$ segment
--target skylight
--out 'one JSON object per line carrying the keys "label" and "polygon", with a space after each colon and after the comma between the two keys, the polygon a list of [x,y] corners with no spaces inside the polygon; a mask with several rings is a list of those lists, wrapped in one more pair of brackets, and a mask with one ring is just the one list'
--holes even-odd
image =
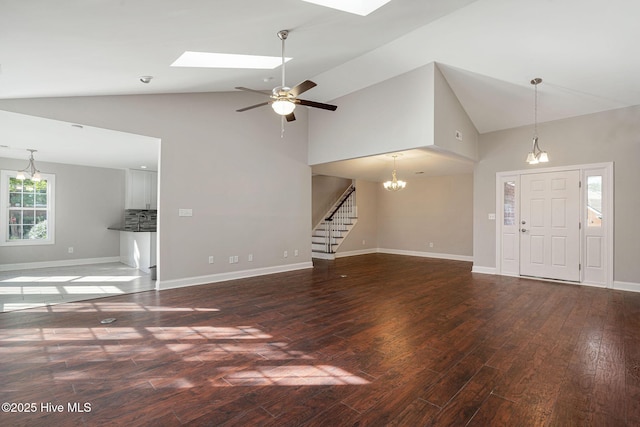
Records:
{"label": "skylight", "polygon": [[[255,69],[273,69],[281,65],[282,57],[263,56],[234,54],[214,53],[185,51],[171,66],[176,67],[191,67],[214,68],[232,68]],[[289,61],[292,58],[285,58],[285,62]]]}
{"label": "skylight", "polygon": [[346,12],[366,16],[392,0],[303,0],[303,1],[339,10]]}

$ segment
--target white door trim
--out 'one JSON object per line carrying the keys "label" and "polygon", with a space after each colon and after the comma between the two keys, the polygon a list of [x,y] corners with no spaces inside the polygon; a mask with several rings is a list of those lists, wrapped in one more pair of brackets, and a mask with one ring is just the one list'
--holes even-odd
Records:
{"label": "white door trim", "polygon": [[[504,216],[504,207],[503,192],[504,182],[515,179],[519,187],[521,175],[551,172],[560,172],[572,170],[579,170],[581,180],[583,184],[580,195],[580,211],[586,211],[586,176],[589,171],[602,170],[603,180],[603,197],[602,204],[604,216],[607,220],[603,222],[604,253],[603,258],[603,282],[589,282],[585,277],[583,268],[580,277],[580,284],[610,288],[613,288],[614,246],[613,247],[614,213],[613,197],[614,191],[614,166],[613,162],[602,163],[529,169],[501,172],[496,173],[496,251],[495,255],[496,263],[496,275],[519,276],[519,272],[505,270],[502,260],[502,248]],[[582,223],[580,242],[580,257],[581,263],[584,267],[586,253],[585,246],[586,224]],[[519,213],[520,191],[516,191],[518,211],[517,223],[520,222]],[[520,242],[518,237],[518,248]]]}

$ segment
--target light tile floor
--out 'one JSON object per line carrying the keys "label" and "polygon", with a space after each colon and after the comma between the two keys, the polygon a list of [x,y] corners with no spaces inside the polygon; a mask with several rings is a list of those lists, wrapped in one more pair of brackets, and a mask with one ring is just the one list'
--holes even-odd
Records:
{"label": "light tile floor", "polygon": [[120,263],[107,263],[65,267],[45,268],[28,270],[0,271],[0,311],[4,312],[37,307],[41,307],[70,302],[83,301],[107,296],[151,290],[155,289],[155,284],[150,275],[139,270]]}

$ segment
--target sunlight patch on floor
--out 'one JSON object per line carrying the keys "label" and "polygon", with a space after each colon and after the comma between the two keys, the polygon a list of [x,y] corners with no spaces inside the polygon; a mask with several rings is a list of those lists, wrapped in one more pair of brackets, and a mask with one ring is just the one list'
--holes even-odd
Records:
{"label": "sunlight patch on floor", "polygon": [[[327,365],[296,365],[288,366],[263,367],[258,369],[232,372],[224,376],[223,380],[229,384],[235,386],[262,386],[269,385],[290,386],[313,385],[360,385],[369,384],[369,381],[335,366]],[[220,381],[216,379],[211,384],[221,387]]]}
{"label": "sunlight patch on floor", "polygon": [[44,276],[40,277],[34,276],[21,276],[17,277],[11,278],[0,281],[0,283],[30,282],[51,282],[55,283],[62,282],[70,282],[81,277],[82,276]]}
{"label": "sunlight patch on floor", "polygon": [[31,309],[35,312],[53,312],[64,311],[67,309],[56,310],[48,310],[55,305],[91,300],[101,297],[113,295],[121,295],[134,292],[151,291],[155,290],[155,281],[151,280],[151,276],[134,268],[116,262],[114,263],[79,265],[60,267],[51,267],[11,271],[0,271],[0,311],[4,312]]}
{"label": "sunlight patch on floor", "polygon": [[115,286],[95,286],[63,286],[64,290],[69,294],[84,294],[88,295],[93,294],[123,294],[124,291]]}
{"label": "sunlight patch on floor", "polygon": [[3,311],[8,312],[6,311],[11,311],[27,309],[38,308],[46,308],[47,304],[48,303],[42,302],[43,303],[33,302],[27,303],[5,303],[2,305]]}
{"label": "sunlight patch on floor", "polygon": [[183,361],[216,361],[238,354],[260,360],[313,360],[314,358],[301,351],[289,350],[284,348],[280,348],[275,344],[287,344],[283,343],[212,343],[208,344],[172,343],[165,346],[170,350],[182,356]]}
{"label": "sunlight patch on floor", "polygon": [[137,279],[142,276],[83,276],[85,277],[78,278],[72,281],[73,282],[129,282]]}
{"label": "sunlight patch on floor", "polygon": [[178,339],[268,339],[273,337],[264,333],[258,329],[249,327],[224,327],[202,326],[193,326],[191,327],[147,327],[146,330],[153,334],[155,338],[163,340]]}
{"label": "sunlight patch on floor", "polygon": [[117,303],[95,302],[68,302],[70,303],[59,304],[33,310],[33,312],[219,312],[220,310],[216,308],[204,308],[157,306],[152,306],[135,303]]}

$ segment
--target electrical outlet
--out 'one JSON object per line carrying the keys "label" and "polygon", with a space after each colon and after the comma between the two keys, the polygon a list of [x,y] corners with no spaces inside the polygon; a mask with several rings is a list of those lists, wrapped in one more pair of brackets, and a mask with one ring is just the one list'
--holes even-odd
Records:
{"label": "electrical outlet", "polygon": [[296,258],[299,254],[299,252],[296,248],[294,251],[294,256],[296,256]]}
{"label": "electrical outlet", "polygon": [[68,253],[70,254],[74,253],[74,247],[68,247]]}
{"label": "electrical outlet", "polygon": [[252,262],[253,260],[253,254],[249,254],[248,257],[248,262]]}
{"label": "electrical outlet", "polygon": [[429,247],[432,248],[434,247],[434,243],[433,242],[429,242]]}
{"label": "electrical outlet", "polygon": [[284,258],[287,258],[288,256],[288,251],[284,251],[284,255],[283,253]]}
{"label": "electrical outlet", "polygon": [[192,209],[179,209],[179,211],[178,213],[180,217],[189,217],[193,216],[193,212]]}
{"label": "electrical outlet", "polygon": [[234,259],[233,256],[230,256],[229,259],[229,263],[232,264],[233,264],[234,261],[232,260]]}
{"label": "electrical outlet", "polygon": [[214,256],[209,256],[208,260],[209,264],[213,264],[214,262]]}
{"label": "electrical outlet", "polygon": [[364,244],[365,246],[366,242],[363,238],[362,243],[363,246]]}

